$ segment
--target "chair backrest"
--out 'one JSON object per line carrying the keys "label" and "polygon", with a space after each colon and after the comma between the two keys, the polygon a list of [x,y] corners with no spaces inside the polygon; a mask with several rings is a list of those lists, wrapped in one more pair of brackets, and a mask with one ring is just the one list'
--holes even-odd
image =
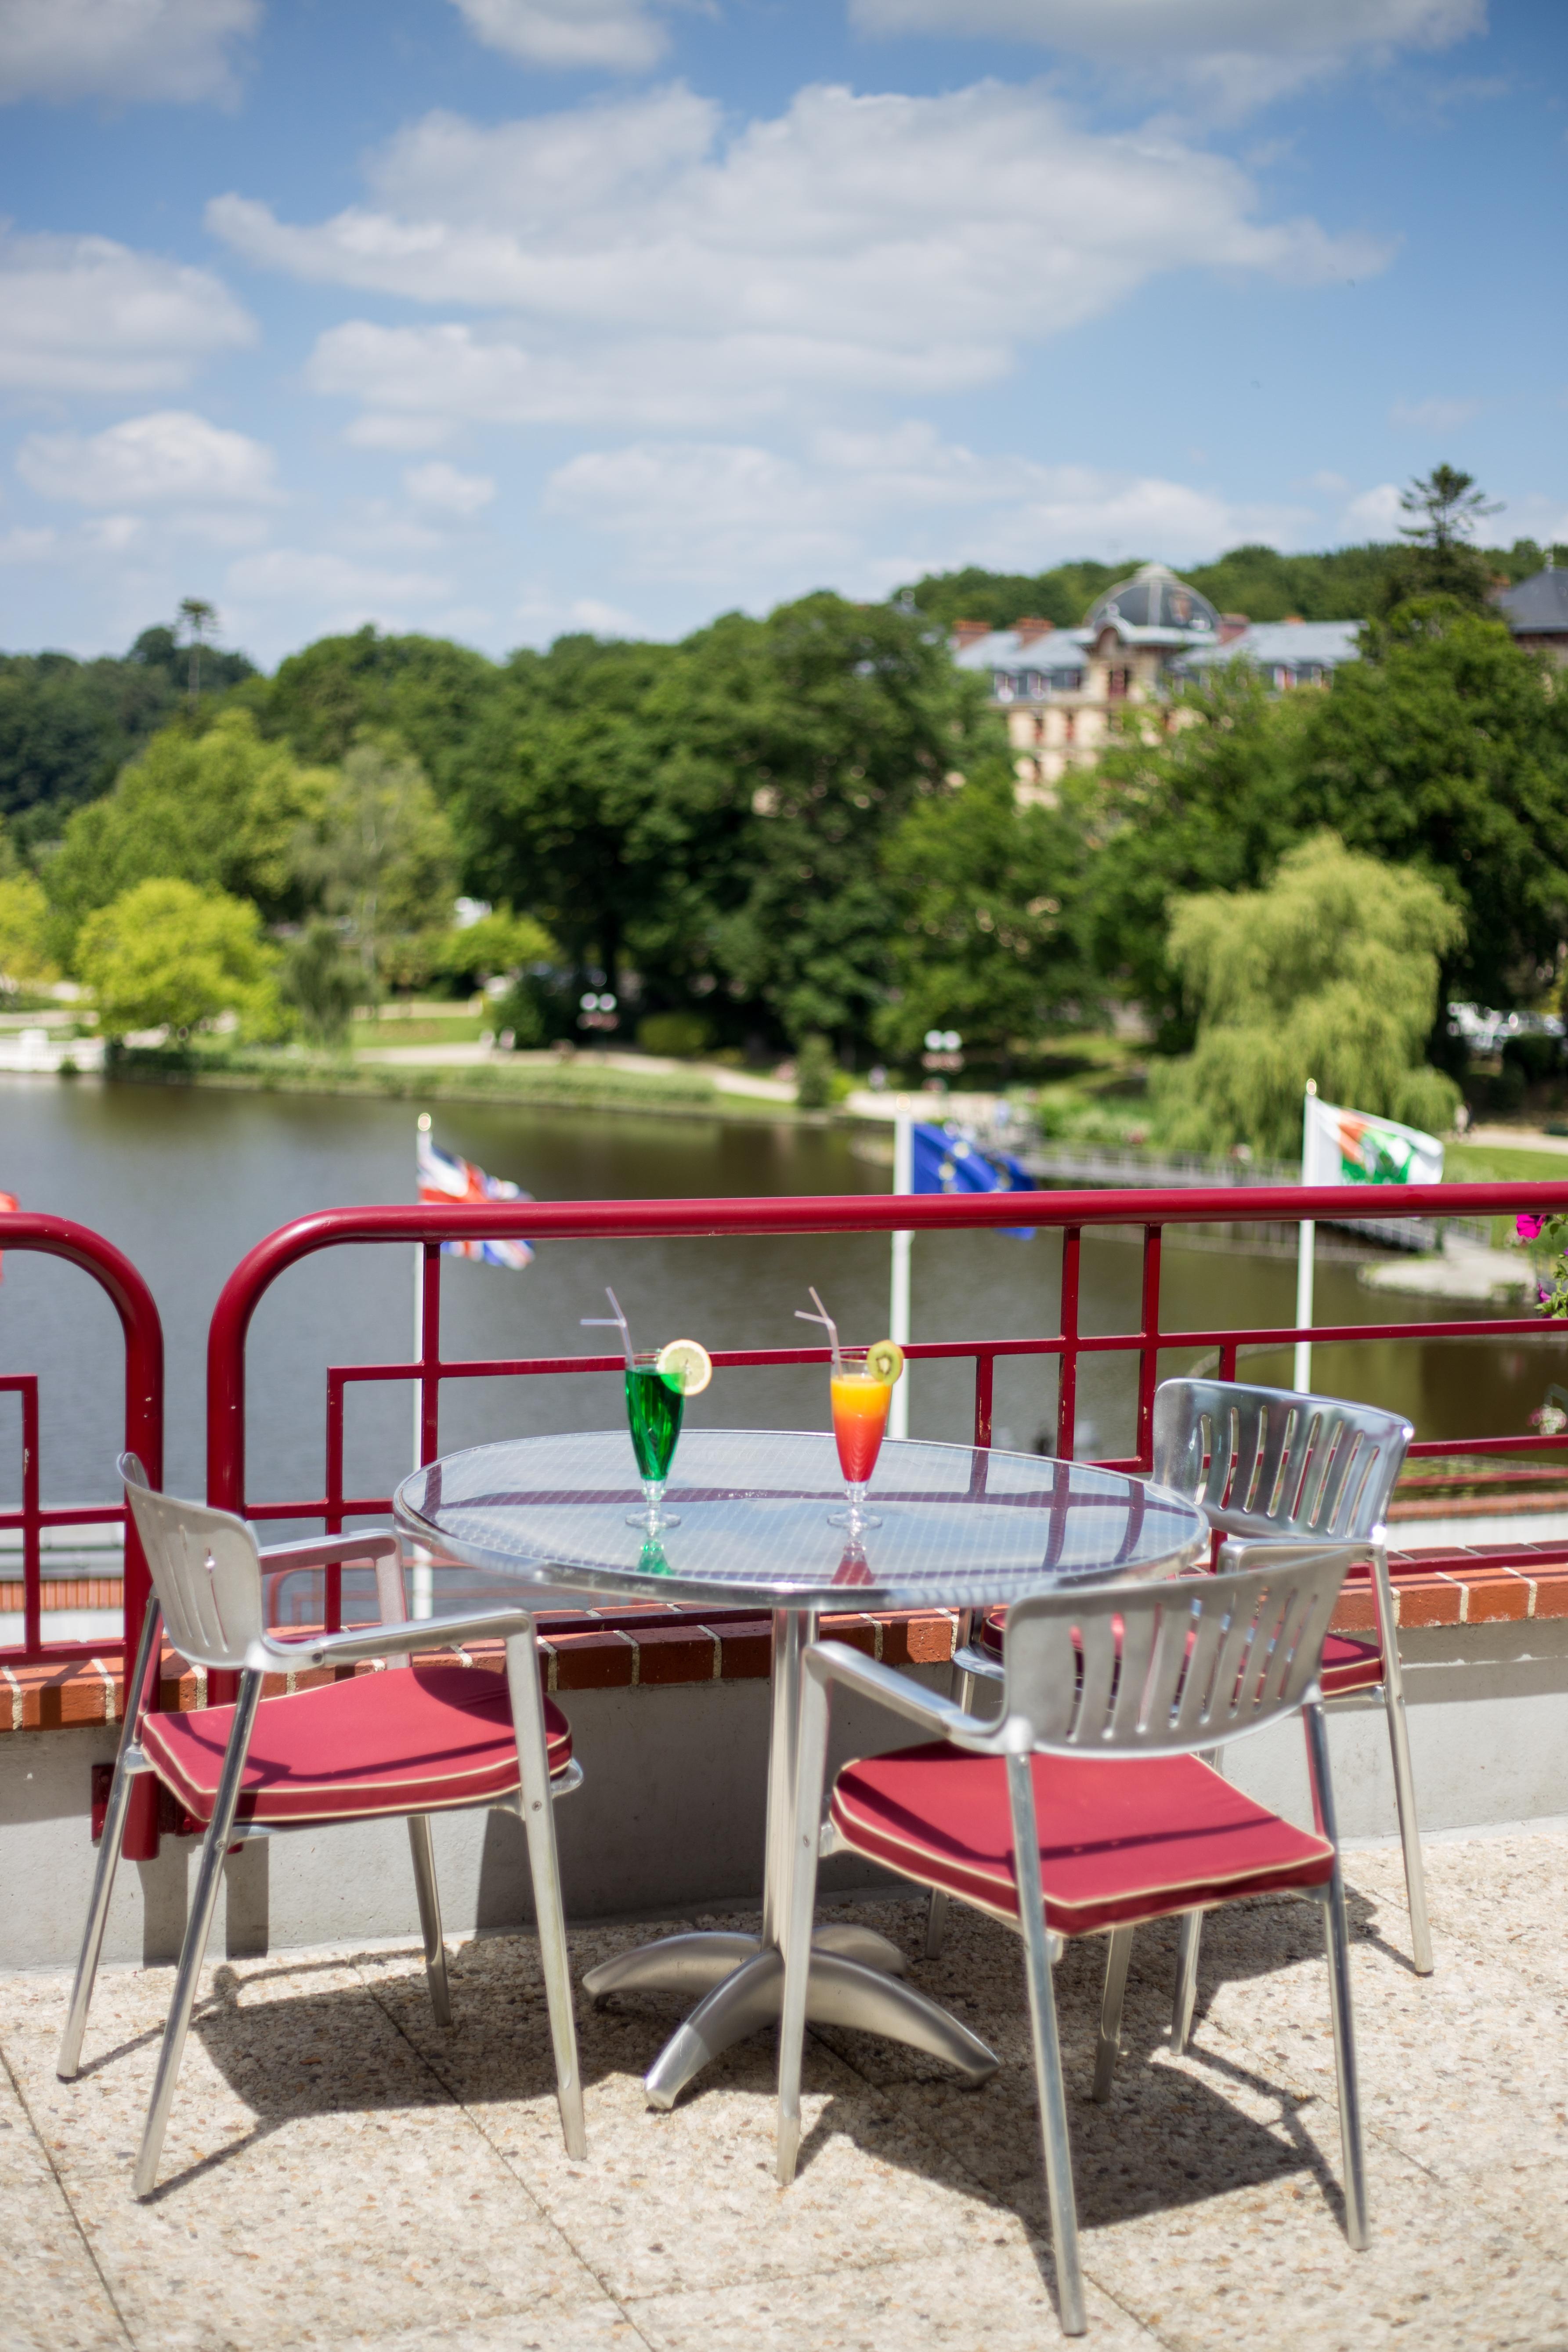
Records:
{"label": "chair backrest", "polygon": [[1186,1496],[1204,1509],[1215,1528],[1226,1535],[1339,1541],[1367,1539],[1382,1525],[1414,1428],[1399,1416],[1331,1398],[1215,1381],[1184,1379],[1163,1382],[1154,1394],[1152,1477]]}
{"label": "chair backrest", "polygon": [[1004,1708],[989,1745],[1048,1752],[1114,1755],[1184,1753],[1228,1742],[1300,1707],[1318,1676],[1323,1639],[1349,1563],[1344,1549],[1290,1558],[1277,1567],[1054,1594],[1012,1604],[1006,1624]]}
{"label": "chair backrest", "polygon": [[170,1643],[192,1663],[216,1669],[241,1667],[264,1630],[261,1571],[256,1541],[245,1523],[229,1514],[152,1490],[139,1458],[121,1454],[118,1466],[141,1538]]}

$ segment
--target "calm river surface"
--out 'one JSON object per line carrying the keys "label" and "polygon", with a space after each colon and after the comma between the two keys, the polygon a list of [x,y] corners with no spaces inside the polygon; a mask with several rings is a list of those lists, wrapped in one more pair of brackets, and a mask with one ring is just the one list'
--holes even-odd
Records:
{"label": "calm river surface", "polygon": [[[322,1206],[413,1200],[415,1106],[15,1077],[0,1079],[0,1190],[94,1227],[125,1249],[151,1283],[164,1319],[169,1358],[168,1484],[190,1494],[204,1490],[204,1340],[215,1298],[237,1258],[275,1226]],[[868,1341],[888,1325],[889,1246],[885,1235],[546,1244],[525,1275],[447,1261],[444,1275],[444,1353],[468,1357],[588,1352],[577,1318],[604,1310],[604,1284],[616,1287],[640,1344],[689,1333],[712,1348],[799,1344],[810,1336],[792,1318],[815,1281],[849,1335]],[[841,1132],[447,1105],[436,1112],[436,1139],[545,1199],[881,1191],[889,1171],[856,1155]],[[254,1498],[321,1489],[325,1365],[405,1356],[412,1327],[412,1253],[405,1247],[326,1253],[282,1277],[258,1313],[250,1346],[250,1492]],[[121,1378],[118,1322],[93,1283],[56,1262],[12,1252],[0,1287],[0,1372],[34,1370],[44,1379],[42,1468],[46,1501],[103,1499],[112,1495]],[[1407,1412],[1423,1437],[1518,1432],[1551,1381],[1568,1381],[1568,1333],[1500,1343],[1367,1341],[1318,1353],[1318,1384]],[[913,1335],[917,1339],[1047,1334],[1058,1329],[1058,1243],[975,1233],[914,1243]],[[1293,1318],[1294,1262],[1231,1246],[1190,1246],[1167,1234],[1163,1318],[1167,1328],[1287,1324]],[[621,1423],[619,1381],[600,1377],[447,1384],[443,1403],[443,1450],[501,1433]],[[763,1370],[721,1375],[690,1411],[693,1424],[826,1426],[823,1376]],[[348,1472],[351,1491],[384,1492],[410,1458],[411,1393],[385,1385],[351,1394]],[[1125,1330],[1137,1321],[1141,1256],[1131,1234],[1085,1237],[1083,1328]],[[1089,1456],[1131,1449],[1132,1369],[1103,1359],[1082,1369],[1078,1452]],[[997,1367],[995,1442],[1027,1448],[1054,1425],[1055,1370],[1039,1361]],[[968,1368],[936,1366],[911,1370],[911,1434],[965,1437],[972,1406]],[[1323,1322],[1423,1318],[1420,1301],[1373,1300],[1346,1263],[1319,1263],[1316,1313]],[[0,1496],[12,1503],[18,1490],[19,1416],[14,1398],[0,1395]],[[1247,1362],[1248,1377],[1289,1382],[1284,1353]],[[1163,1369],[1182,1370],[1193,1357],[1173,1349]]]}

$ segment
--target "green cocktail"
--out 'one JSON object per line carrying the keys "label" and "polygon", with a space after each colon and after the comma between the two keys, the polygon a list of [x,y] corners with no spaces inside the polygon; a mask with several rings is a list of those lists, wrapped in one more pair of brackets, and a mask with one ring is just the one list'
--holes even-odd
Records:
{"label": "green cocktail", "polygon": [[678,1518],[663,1513],[662,1499],[682,1425],[685,1397],[701,1392],[711,1380],[712,1363],[700,1343],[685,1339],[671,1340],[658,1351],[634,1351],[626,1319],[613,1291],[606,1291],[613,1317],[582,1318],[584,1328],[616,1328],[621,1334],[626,1361],[625,1385],[629,1432],[646,1500],[644,1511],[628,1516],[627,1524],[643,1529],[646,1551],[665,1528],[680,1524]]}
{"label": "green cocktail", "polygon": [[629,1431],[640,1476],[645,1482],[657,1481],[662,1486],[668,1478],[682,1424],[685,1391],[681,1375],[659,1372],[657,1352],[638,1353],[625,1373]]}

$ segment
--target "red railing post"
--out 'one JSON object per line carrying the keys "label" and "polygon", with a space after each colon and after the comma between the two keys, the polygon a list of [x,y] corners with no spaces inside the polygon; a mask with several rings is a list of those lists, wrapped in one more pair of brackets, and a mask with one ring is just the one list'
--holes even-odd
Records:
{"label": "red railing post", "polygon": [[1073,1459],[1076,1438],[1076,1397],[1079,1356],[1081,1237],[1081,1228],[1073,1224],[1063,1232],[1059,1315],[1062,1346],[1059,1359],[1057,1454],[1062,1459]]}
{"label": "red railing post", "polygon": [[[161,1321],[151,1290],[135,1266],[117,1247],[87,1227],[53,1215],[21,1211],[5,1213],[3,1246],[59,1257],[91,1276],[112,1301],[121,1324],[125,1352],[124,1448],[139,1454],[154,1486],[162,1486],[163,1471],[163,1342]],[[124,1653],[121,1681],[128,1683],[150,1595],[150,1577],[133,1521],[126,1515],[123,1558]],[[122,1852],[131,1860],[151,1859],[157,1853],[156,1792],[151,1776],[142,1776],[133,1788]],[[36,1549],[38,1519],[37,1427],[35,1422],[30,1466],[25,1472],[24,1513],[33,1520]]]}
{"label": "red railing post", "polygon": [[1158,1381],[1162,1226],[1152,1223],[1145,1228],[1142,1276],[1140,1363],[1136,1449],[1139,1466],[1147,1470],[1152,1461],[1152,1430],[1153,1398]]}

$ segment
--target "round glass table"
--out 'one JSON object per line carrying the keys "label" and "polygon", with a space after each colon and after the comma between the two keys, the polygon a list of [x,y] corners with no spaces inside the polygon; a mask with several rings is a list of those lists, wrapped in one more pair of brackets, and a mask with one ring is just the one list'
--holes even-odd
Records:
{"label": "round glass table", "polygon": [[[827,1522],[845,1493],[833,1438],[827,1433],[699,1429],[684,1432],[665,1500],[680,1522],[652,1540],[626,1523],[642,1494],[626,1429],[505,1440],[438,1459],[404,1480],[394,1501],[397,1521],[414,1541],[494,1579],[509,1605],[560,1607],[563,1597],[763,1605],[773,1615],[773,1672],[762,1934],[687,1934],[636,1948],[589,1972],[584,1986],[597,2001],[620,1989],[664,1989],[702,1995],[645,2078],[649,2100],[667,2108],[708,2060],[777,2015],[784,1975],[779,1944],[793,1828],[801,1654],[823,1611],[981,1610],[1079,1583],[1174,1575],[1194,1561],[1208,1541],[1207,1521],[1185,1497],[1136,1477],[1080,1464],[962,1445],[889,1440],[881,1446],[868,1498],[881,1523],[853,1544]],[[945,2059],[973,2083],[985,2079],[997,2062],[973,2032],[900,1979],[904,1957],[889,1940],[860,1926],[826,1926],[814,1937],[808,2016],[882,2033]]]}

